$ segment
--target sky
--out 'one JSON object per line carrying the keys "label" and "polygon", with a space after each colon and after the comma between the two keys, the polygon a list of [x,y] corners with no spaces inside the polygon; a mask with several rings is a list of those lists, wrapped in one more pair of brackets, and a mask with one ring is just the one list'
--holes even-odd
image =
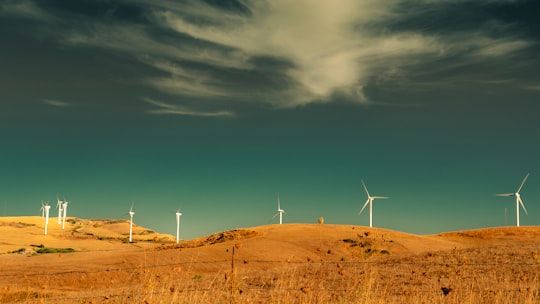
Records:
{"label": "sky", "polygon": [[115,0],[0,0],[0,206],[3,216],[39,215],[42,200],[56,206],[56,196],[69,200],[68,215],[86,219],[126,217],[132,203],[135,223],[164,233],[175,234],[175,212],[181,209],[181,238],[190,239],[225,230],[277,223],[277,197],[285,210],[284,223],[315,223],[322,215],[326,223],[369,226],[369,212],[358,213],[367,198],[360,181],[364,180],[371,194],[391,197],[373,202],[373,226],[419,234],[423,234],[516,224],[515,198],[494,195],[515,192],[527,172],[531,175],[520,192],[529,215],[520,210],[521,225],[540,225],[540,26],[538,1],[502,0],[392,0],[388,1],[268,0]]}

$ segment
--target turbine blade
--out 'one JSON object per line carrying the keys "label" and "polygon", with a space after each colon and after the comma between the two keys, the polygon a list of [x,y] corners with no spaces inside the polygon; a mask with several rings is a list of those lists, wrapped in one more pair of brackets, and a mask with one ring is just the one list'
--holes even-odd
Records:
{"label": "turbine blade", "polygon": [[522,200],[520,196],[518,199],[520,204],[521,204],[521,205],[523,209],[527,216],[528,214],[528,213]]}
{"label": "turbine blade", "polygon": [[519,192],[522,188],[524,184],[529,176],[530,173],[528,173],[523,180],[518,189],[516,192],[516,193],[520,193]]}
{"label": "turbine blade", "polygon": [[389,197],[375,196],[371,197],[374,199],[388,199]]}
{"label": "turbine blade", "polygon": [[509,193],[505,194],[496,194],[496,196],[501,196],[506,197],[513,196],[516,194],[512,193]]}
{"label": "turbine blade", "polygon": [[272,218],[272,219],[276,217],[279,213],[280,212],[278,212],[274,214]]}
{"label": "turbine blade", "polygon": [[370,201],[370,199],[368,198],[362,208],[358,214],[361,214],[362,212],[366,207],[369,203]]}
{"label": "turbine blade", "polygon": [[278,193],[278,210],[281,209],[280,206],[280,198]]}
{"label": "turbine blade", "polygon": [[370,195],[364,181],[362,179],[361,181],[363,186],[368,197],[370,197]]}

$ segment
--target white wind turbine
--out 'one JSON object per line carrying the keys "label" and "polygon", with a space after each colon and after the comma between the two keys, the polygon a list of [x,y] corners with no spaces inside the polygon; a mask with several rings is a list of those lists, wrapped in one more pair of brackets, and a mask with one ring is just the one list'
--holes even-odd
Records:
{"label": "white wind turbine", "polygon": [[372,214],[373,206],[372,208],[373,200],[376,199],[386,199],[389,197],[376,196],[372,196],[370,195],[366,186],[363,180],[362,179],[362,184],[368,197],[368,198],[359,213],[359,214],[362,213],[362,212],[369,203],[370,215],[370,227],[374,227],[372,225]]}
{"label": "white wind turbine", "polygon": [[281,209],[280,204],[280,199],[278,194],[278,207],[277,211],[272,218],[276,217],[279,213],[279,224],[282,224],[282,218],[283,214],[286,214],[285,210]]}
{"label": "white wind turbine", "polygon": [[130,224],[129,239],[130,244],[132,241],[133,222],[133,215],[135,214],[132,209],[133,209],[133,205],[132,203],[130,210],[128,214],[130,215]]}
{"label": "white wind turbine", "polygon": [[58,224],[61,224],[63,209],[62,211],[63,201],[58,198],[58,195],[57,197],[57,203],[56,208],[58,208]]}
{"label": "white wind turbine", "polygon": [[44,202],[42,200],[41,202],[41,207],[40,209],[42,213],[41,217],[45,217],[45,206],[46,206]]}
{"label": "white wind turbine", "polygon": [[62,205],[63,216],[62,217],[62,228],[64,231],[66,218],[67,213],[67,209],[68,203],[64,198],[64,201]]}
{"label": "white wind turbine", "polygon": [[48,227],[49,215],[49,211],[51,206],[47,203],[45,203],[42,208],[44,209],[45,217],[45,222],[44,235],[47,235]]}
{"label": "white wind turbine", "polygon": [[180,218],[182,214],[179,209],[176,213],[176,244],[180,243],[179,242],[180,224]]}
{"label": "white wind turbine", "polygon": [[528,215],[528,213],[522,200],[519,192],[522,188],[524,184],[529,176],[529,172],[524,178],[520,185],[515,193],[497,194],[497,196],[501,196],[508,197],[515,196],[516,198],[516,226],[518,227],[520,226],[519,213],[519,205],[521,205],[525,213]]}

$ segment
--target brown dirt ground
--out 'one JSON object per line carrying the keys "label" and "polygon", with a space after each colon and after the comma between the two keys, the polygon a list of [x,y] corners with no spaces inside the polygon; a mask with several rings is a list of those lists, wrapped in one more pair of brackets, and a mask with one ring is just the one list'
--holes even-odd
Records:
{"label": "brown dirt ground", "polygon": [[[231,302],[230,295],[223,286],[230,283],[230,271],[238,272],[237,289],[244,295],[246,303],[281,302],[274,298],[274,291],[285,292],[302,303],[311,303],[305,296],[309,290],[326,291],[318,297],[333,297],[342,302],[374,303],[398,303],[408,296],[412,302],[425,303],[442,301],[441,288],[451,288],[456,300],[448,303],[465,303],[457,290],[463,290],[463,297],[472,297],[465,290],[484,298],[488,295],[497,296],[497,284],[505,291],[524,288],[530,292],[532,301],[539,299],[538,288],[540,269],[540,227],[502,227],[422,236],[382,229],[358,226],[305,224],[270,225],[222,232],[209,236],[174,244],[174,237],[153,232],[143,227],[134,226],[134,243],[126,243],[129,222],[112,220],[87,220],[71,218],[63,231],[52,217],[49,223],[49,235],[43,236],[43,219],[39,217],[0,217],[0,261],[2,268],[0,275],[0,302],[81,303],[128,303],[133,300],[151,303],[182,302]],[[343,288],[351,292],[369,283],[370,291],[383,293],[389,300],[380,302],[360,301],[361,294],[330,293],[329,290]],[[35,254],[37,244],[49,248],[74,248],[74,253]],[[481,282],[482,274],[493,276],[493,286]],[[179,290],[192,292],[186,300],[178,295]],[[151,299],[158,292],[163,300]],[[332,303],[333,298],[329,300],[312,303]],[[144,297],[138,294],[136,290],[144,290]],[[161,293],[169,293],[165,300]],[[215,294],[211,291],[220,286]],[[215,295],[225,296],[218,300]],[[391,297],[400,299],[392,302]]]}

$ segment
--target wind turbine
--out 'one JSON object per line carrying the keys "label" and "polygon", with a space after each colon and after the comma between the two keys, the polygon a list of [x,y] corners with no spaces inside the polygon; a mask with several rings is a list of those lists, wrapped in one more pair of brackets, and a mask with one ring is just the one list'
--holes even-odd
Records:
{"label": "wind turbine", "polygon": [[62,205],[63,216],[62,219],[62,228],[64,231],[66,218],[67,213],[67,209],[68,203],[64,198],[64,201]]}
{"label": "wind turbine", "polygon": [[176,244],[180,243],[179,242],[180,222],[180,218],[182,214],[180,211],[180,209],[178,209],[176,213]]}
{"label": "wind turbine", "polygon": [[40,209],[42,213],[41,217],[45,217],[45,204],[42,200],[41,202],[41,207]]}
{"label": "wind turbine", "polygon": [[51,206],[47,203],[45,203],[42,208],[43,208],[45,215],[45,222],[44,235],[47,235],[48,227],[49,215],[49,211]]}
{"label": "wind turbine", "polygon": [[519,213],[519,205],[521,205],[525,213],[528,215],[528,213],[520,196],[519,192],[522,188],[524,184],[529,176],[529,172],[524,178],[520,185],[515,193],[497,194],[495,195],[500,196],[508,197],[515,196],[516,198],[516,226],[518,227],[520,226]]}
{"label": "wind turbine", "polygon": [[282,215],[287,213],[284,211],[286,210],[281,209],[280,204],[280,199],[278,194],[278,207],[277,211],[272,218],[276,217],[279,213],[279,224],[282,224]]}
{"label": "wind turbine", "polygon": [[133,222],[133,215],[136,214],[132,211],[133,207],[133,205],[132,203],[130,210],[128,214],[130,215],[130,223],[129,240],[130,244],[132,242],[132,238]]}
{"label": "wind turbine", "polygon": [[58,224],[61,224],[63,209],[62,210],[63,202],[63,201],[58,198],[58,195],[57,197],[57,203],[56,208],[58,208]]}
{"label": "wind turbine", "polygon": [[362,179],[362,184],[368,197],[368,198],[359,213],[359,214],[362,213],[362,212],[369,203],[370,215],[370,227],[374,227],[372,225],[372,214],[373,206],[372,208],[373,200],[376,199],[386,199],[389,197],[376,196],[372,196],[370,195],[366,186],[363,180]]}

